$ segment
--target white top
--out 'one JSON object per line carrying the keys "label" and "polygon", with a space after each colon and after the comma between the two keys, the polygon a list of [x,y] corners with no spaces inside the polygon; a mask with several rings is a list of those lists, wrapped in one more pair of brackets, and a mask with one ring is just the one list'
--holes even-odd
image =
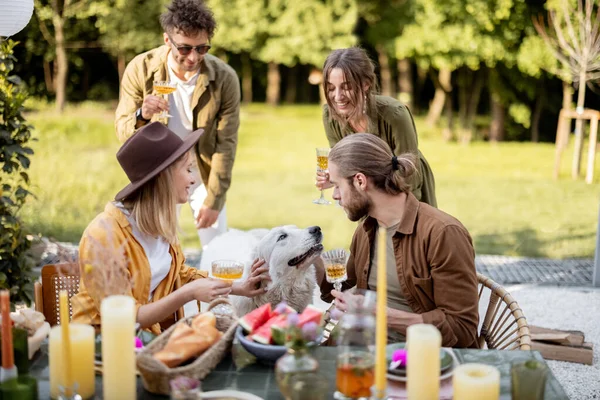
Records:
{"label": "white top", "polygon": [[169,105],[170,109],[169,114],[173,116],[168,119],[168,128],[182,138],[186,137],[193,129],[193,111],[191,105],[192,98],[196,85],[199,76],[199,72],[186,81],[179,79],[169,66],[168,68],[169,80],[177,85],[177,90],[169,95]]}
{"label": "white top", "polygon": [[151,280],[149,300],[152,299],[154,291],[160,283],[168,274],[171,268],[172,258],[169,251],[170,247],[169,243],[162,237],[152,237],[141,232],[138,227],[136,222],[121,202],[114,202],[115,206],[122,211],[131,225],[134,238],[140,243],[145,253],[149,263],[151,271]]}

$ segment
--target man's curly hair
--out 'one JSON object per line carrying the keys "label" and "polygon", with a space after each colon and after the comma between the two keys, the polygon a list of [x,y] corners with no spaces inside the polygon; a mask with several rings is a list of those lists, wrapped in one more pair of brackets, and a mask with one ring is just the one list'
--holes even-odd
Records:
{"label": "man's curly hair", "polygon": [[199,0],[173,0],[171,4],[167,7],[167,11],[160,16],[160,22],[163,29],[168,35],[176,32],[181,33],[186,36],[195,36],[201,31],[205,31],[210,39],[213,37],[216,27],[216,23],[213,12],[207,7],[203,1]]}

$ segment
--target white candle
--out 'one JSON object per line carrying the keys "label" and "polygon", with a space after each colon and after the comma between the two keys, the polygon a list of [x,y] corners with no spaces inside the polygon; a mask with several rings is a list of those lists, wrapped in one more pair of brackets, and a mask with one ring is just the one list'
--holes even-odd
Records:
{"label": "white candle", "polygon": [[386,377],[387,367],[386,357],[387,335],[387,261],[386,243],[387,241],[386,229],[383,227],[379,227],[379,231],[377,239],[377,287],[376,342],[375,388],[375,399],[381,399],[385,398],[387,383]]}
{"label": "white candle", "polygon": [[432,325],[426,324],[415,324],[407,328],[407,394],[409,400],[439,400],[440,376],[440,361],[441,335],[437,328]]}
{"label": "white candle", "polygon": [[471,363],[464,364],[456,368],[453,375],[453,384],[454,400],[498,400],[500,393],[500,373],[497,368],[484,364]]}
{"label": "white candle", "polygon": [[107,297],[102,301],[101,310],[102,353],[103,369],[103,388],[104,400],[136,399],[136,369],[134,347],[135,321],[135,302],[133,297],[116,295]]}

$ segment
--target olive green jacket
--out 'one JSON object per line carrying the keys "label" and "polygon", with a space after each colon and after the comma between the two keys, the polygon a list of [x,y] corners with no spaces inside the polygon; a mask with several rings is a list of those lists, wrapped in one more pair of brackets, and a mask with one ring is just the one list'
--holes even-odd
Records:
{"label": "olive green jacket", "polygon": [[[221,210],[225,203],[226,193],[230,186],[238,139],[240,103],[240,90],[238,77],[233,69],[215,56],[206,54],[202,63],[199,77],[192,98],[193,120],[193,129],[205,129],[195,148],[200,174],[208,193],[204,204],[211,209]],[[135,111],[142,106],[144,97],[153,93],[153,81],[168,81],[167,56],[170,50],[168,46],[161,46],[135,57],[127,66],[122,79],[119,102],[116,112],[116,133],[119,140],[124,141],[136,131],[136,122]]]}
{"label": "olive green jacket", "polygon": [[[412,192],[420,202],[424,202],[437,208],[437,202],[435,194],[435,183],[432,171],[427,161],[418,148],[418,139],[413,118],[409,110],[405,105],[393,98],[385,96],[375,95],[369,108],[368,132],[376,135],[386,141],[395,155],[410,152],[419,156],[419,174],[410,181]],[[330,117],[328,104],[323,107],[323,122],[327,138],[331,148],[343,138],[355,132],[349,124],[341,126],[339,122]]]}

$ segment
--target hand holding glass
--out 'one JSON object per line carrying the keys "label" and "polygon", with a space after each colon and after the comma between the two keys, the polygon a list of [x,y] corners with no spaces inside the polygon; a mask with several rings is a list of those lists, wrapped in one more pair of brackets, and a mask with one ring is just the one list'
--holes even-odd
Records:
{"label": "hand holding glass", "polygon": [[[176,91],[176,84],[168,81],[155,81],[153,84],[153,88],[156,94],[161,95],[168,103],[168,95]],[[165,119],[173,116],[169,114],[165,111],[162,111],[158,116],[158,118]]]}
{"label": "hand holding glass", "polygon": [[[317,164],[317,172],[326,172],[328,168],[328,157],[330,149],[328,148],[316,148]],[[323,189],[321,189],[321,194],[319,199],[312,200],[314,204],[327,205],[331,204],[331,202],[325,199],[324,196]]]}
{"label": "hand holding glass", "polygon": [[341,292],[342,282],[347,281],[347,275],[346,266],[350,253],[343,249],[333,249],[322,254],[322,258],[324,263],[327,282],[334,284],[334,289]]}

